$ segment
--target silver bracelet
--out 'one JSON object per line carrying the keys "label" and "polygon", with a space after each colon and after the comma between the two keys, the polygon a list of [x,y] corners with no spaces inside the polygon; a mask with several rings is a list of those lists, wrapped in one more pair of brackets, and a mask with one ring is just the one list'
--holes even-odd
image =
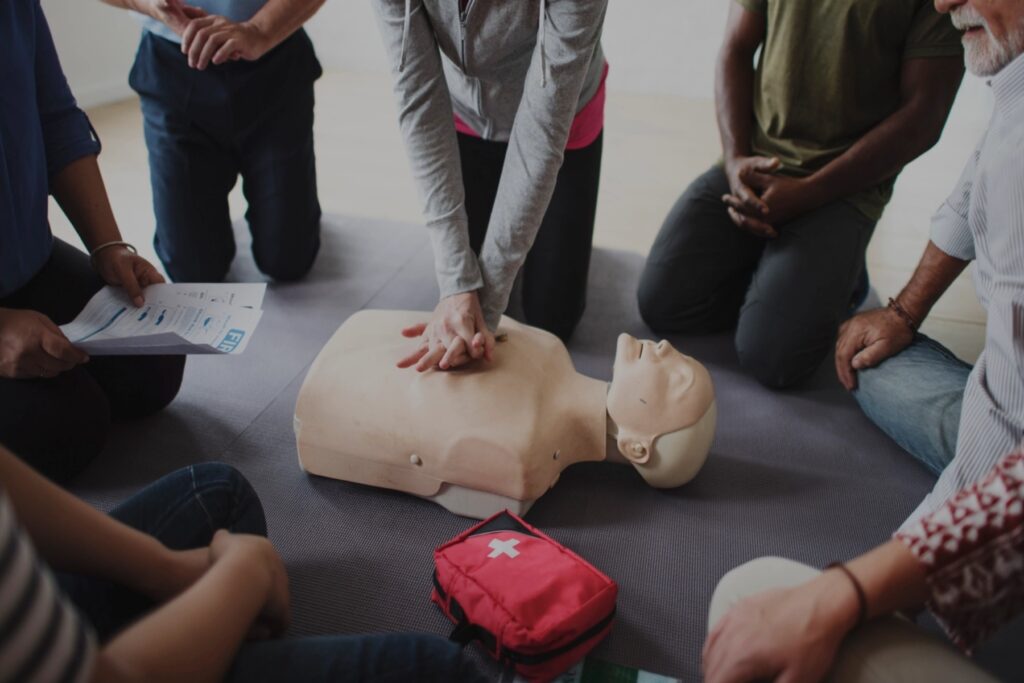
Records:
{"label": "silver bracelet", "polygon": [[90,251],[89,256],[90,262],[95,268],[95,257],[98,253],[107,248],[113,246],[122,246],[128,249],[134,254],[138,253],[136,248],[132,244],[125,241],[115,240],[117,241],[110,241],[99,245]]}

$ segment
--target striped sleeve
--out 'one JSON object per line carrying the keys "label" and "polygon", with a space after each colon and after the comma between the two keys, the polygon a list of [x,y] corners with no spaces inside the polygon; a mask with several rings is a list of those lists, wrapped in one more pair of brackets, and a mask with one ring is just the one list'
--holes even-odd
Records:
{"label": "striped sleeve", "polygon": [[96,650],[96,640],[92,631],[60,592],[53,576],[39,561],[33,548],[18,525],[6,496],[0,490],[0,683],[80,683],[89,679]]}
{"label": "striped sleeve", "polygon": [[975,170],[980,151],[980,146],[971,157],[953,191],[933,216],[931,226],[931,241],[942,251],[952,257],[967,261],[975,259],[975,247],[968,219],[968,215]]}

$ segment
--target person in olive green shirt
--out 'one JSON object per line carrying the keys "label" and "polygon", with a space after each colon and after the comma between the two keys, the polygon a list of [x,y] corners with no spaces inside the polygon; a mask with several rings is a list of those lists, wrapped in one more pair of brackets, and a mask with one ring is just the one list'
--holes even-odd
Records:
{"label": "person in olive green shirt", "polygon": [[837,329],[866,292],[865,250],[902,167],[937,143],[963,75],[962,43],[949,18],[936,12],[930,0],[734,0],[716,68],[716,105],[724,160],[696,179],[674,205],[652,248],[639,287],[641,316],[654,330],[664,333],[711,333],[735,327],[735,344],[741,365],[768,387],[783,388],[799,383],[815,371],[833,348]]}

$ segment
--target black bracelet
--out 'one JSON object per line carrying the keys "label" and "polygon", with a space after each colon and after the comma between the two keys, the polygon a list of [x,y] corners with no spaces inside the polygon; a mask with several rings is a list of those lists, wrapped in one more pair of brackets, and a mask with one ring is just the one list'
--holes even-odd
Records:
{"label": "black bracelet", "polygon": [[909,313],[908,313],[896,299],[889,297],[887,307],[896,313],[910,328],[914,333],[918,329],[919,325]]}
{"label": "black bracelet", "polygon": [[858,618],[855,626],[860,626],[867,620],[868,606],[866,594],[860,582],[850,570],[842,562],[834,562],[827,565],[826,569],[838,569],[847,576],[856,592],[858,603]]}

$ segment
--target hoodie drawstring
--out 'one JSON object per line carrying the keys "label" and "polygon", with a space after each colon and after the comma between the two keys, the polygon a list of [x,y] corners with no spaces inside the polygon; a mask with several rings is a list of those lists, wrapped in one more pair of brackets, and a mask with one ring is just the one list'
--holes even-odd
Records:
{"label": "hoodie drawstring", "polygon": [[546,4],[547,0],[540,0],[539,38],[541,67],[541,83],[542,87],[546,87],[547,79],[547,68],[545,47],[546,43],[546,26],[547,22],[546,11]]}
{"label": "hoodie drawstring", "polygon": [[403,72],[406,60],[407,43],[411,22],[411,0],[405,0],[405,11],[401,47],[400,53],[399,72]]}

